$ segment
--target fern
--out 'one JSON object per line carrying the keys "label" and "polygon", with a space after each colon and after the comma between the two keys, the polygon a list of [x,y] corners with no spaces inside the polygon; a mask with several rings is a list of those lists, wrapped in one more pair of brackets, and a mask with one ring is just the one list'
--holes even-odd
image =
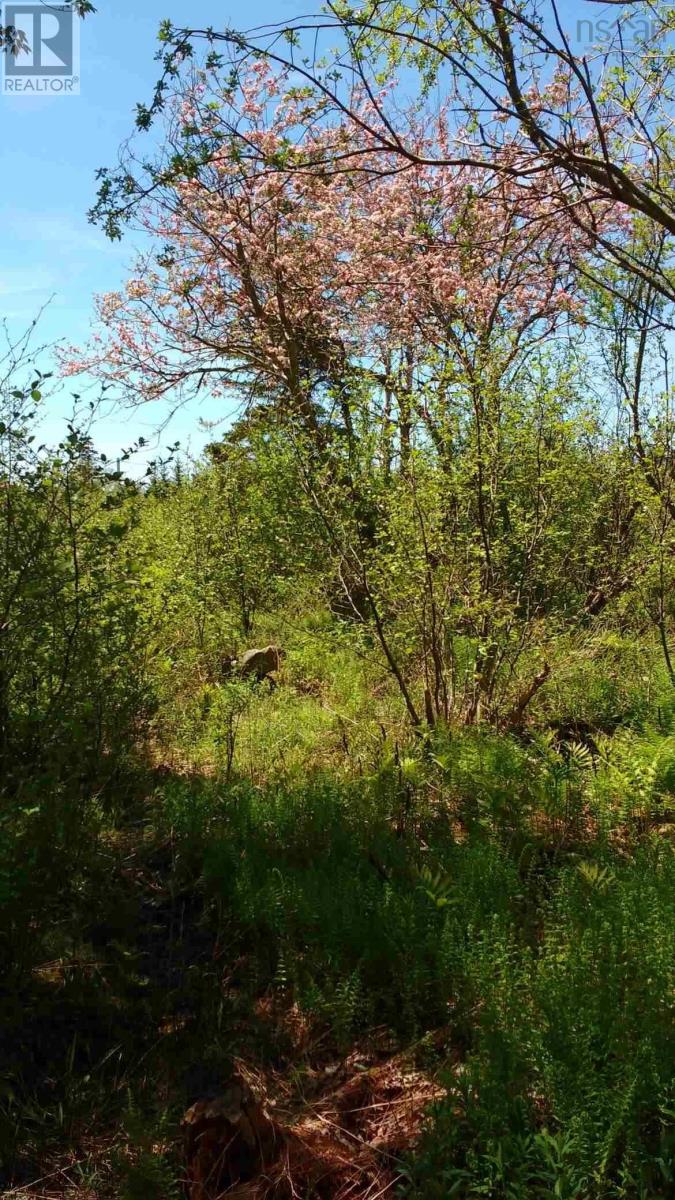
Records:
{"label": "fern", "polygon": [[426,864],[416,871],[419,881],[420,889],[432,902],[438,910],[457,902],[457,898],[453,896],[451,879],[438,867],[435,871]]}

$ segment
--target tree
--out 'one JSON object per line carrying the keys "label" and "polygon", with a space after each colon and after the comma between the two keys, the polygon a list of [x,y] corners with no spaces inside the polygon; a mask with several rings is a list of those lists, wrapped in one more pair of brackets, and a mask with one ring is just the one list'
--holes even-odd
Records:
{"label": "tree", "polygon": [[[65,778],[103,782],[116,767],[109,755],[123,752],[132,729],[141,718],[148,698],[144,669],[144,632],[136,563],[126,536],[137,518],[138,489],[107,469],[94,453],[88,434],[71,422],[61,443],[52,451],[36,442],[36,418],[49,377],[35,368],[28,336],[8,344],[1,363],[0,394],[0,536],[4,564],[0,586],[0,759],[3,789],[20,788],[27,763],[48,773],[53,783]],[[127,674],[128,663],[134,660],[134,676]]]}
{"label": "tree", "polygon": [[[668,262],[644,262],[622,242],[595,228],[586,204],[597,198],[623,204],[627,211],[647,218],[670,237],[675,231],[672,191],[673,165],[673,65],[665,46],[675,22],[671,9],[655,10],[651,3],[628,3],[613,21],[593,21],[598,10],[587,4],[588,18],[577,18],[576,39],[566,31],[555,1],[532,0],[512,5],[496,0],[477,6],[460,0],[441,6],[372,0],[358,7],[334,0],[320,18],[295,20],[251,32],[177,26],[165,21],[159,33],[164,67],[151,106],[139,105],[138,124],[145,129],[164,105],[174,83],[201,42],[208,46],[207,64],[221,67],[226,59],[236,74],[255,58],[288,73],[289,79],[309,88],[317,103],[349,124],[353,134],[351,150],[343,145],[339,169],[360,169],[360,138],[367,137],[388,171],[392,155],[403,169],[430,163],[453,169],[464,166],[517,179],[524,193],[544,176],[560,210],[594,237],[599,251],[650,282],[670,301],[675,296]],[[431,96],[442,95],[441,105],[457,115],[450,140],[443,147],[420,148],[403,119],[396,86],[381,90],[381,81],[398,69],[419,72],[421,112],[432,114]],[[127,209],[125,195],[106,174],[94,214],[114,230]],[[301,156],[296,165],[302,170],[316,163]],[[371,101],[368,111],[360,103],[364,95]]]}
{"label": "tree", "polygon": [[[596,535],[585,517],[597,507],[573,492],[584,512],[573,518],[560,487],[571,469],[597,470],[580,440],[584,426],[571,418],[564,357],[542,351],[557,332],[570,337],[585,322],[584,297],[576,285],[595,245],[577,221],[562,213],[545,174],[522,190],[518,178],[499,171],[490,179],[479,168],[434,165],[451,136],[447,118],[440,116],[433,131],[423,130],[414,111],[406,118],[421,161],[404,172],[361,130],[359,172],[318,169],[342,145],[355,154],[352,125],[318,118],[315,100],[258,62],[244,79],[219,86],[201,73],[169,112],[168,139],[163,159],[126,178],[144,229],[160,248],[143,257],[123,293],[102,298],[102,329],[84,353],[68,352],[66,370],[88,369],[148,400],[172,390],[187,398],[202,387],[238,394],[258,422],[281,429],[289,440],[349,610],[370,625],[415,726],[458,712],[471,721],[513,710],[519,720],[549,671],[535,661],[532,676],[517,684],[516,672],[541,637],[541,620],[555,612],[577,622],[599,614],[626,586],[624,557],[631,545],[631,516],[620,516],[619,554],[598,573],[591,557]],[[589,202],[595,227],[612,236],[624,228],[623,213],[603,199]],[[570,590],[570,552],[569,535],[583,552]],[[602,478],[602,431],[598,425],[591,434]],[[562,503],[571,523],[563,536],[556,526]],[[460,683],[453,636],[463,641]],[[414,698],[422,666],[424,705]],[[368,116],[374,103],[366,96],[360,108]],[[519,472],[527,461],[533,486]]]}
{"label": "tree", "polygon": [[[206,385],[217,393],[233,388],[255,400],[277,397],[316,434],[347,377],[386,387],[403,408],[410,365],[419,359],[419,347],[438,347],[468,368],[490,349],[495,376],[506,372],[525,343],[531,347],[546,338],[564,317],[582,309],[573,289],[577,268],[587,260],[592,243],[573,220],[562,221],[545,179],[523,194],[516,179],[486,180],[478,169],[439,171],[427,164],[399,174],[395,155],[383,165],[378,146],[364,135],[359,148],[362,172],[358,175],[295,170],[295,159],[320,160],[342,143],[352,152],[350,126],[319,123],[312,99],[291,89],[284,95],[283,80],[259,63],[240,86],[210,86],[203,76],[172,109],[165,155],[134,177],[129,167],[125,188],[143,229],[161,248],[141,258],[124,292],[102,297],[98,312],[106,337],[98,334],[86,353],[66,355],[65,370],[92,369],[149,401],[171,390],[185,396]],[[450,136],[444,117],[429,134],[409,115],[421,158],[431,159]],[[594,223],[609,232],[622,225],[622,215],[604,201],[594,205]],[[323,415],[315,398],[323,394]]]}

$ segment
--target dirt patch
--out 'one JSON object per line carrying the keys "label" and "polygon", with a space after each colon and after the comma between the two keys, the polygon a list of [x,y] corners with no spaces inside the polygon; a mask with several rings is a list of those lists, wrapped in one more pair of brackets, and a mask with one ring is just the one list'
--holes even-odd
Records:
{"label": "dirt patch", "polygon": [[374,1200],[391,1192],[399,1178],[401,1159],[417,1141],[428,1106],[445,1094],[433,1079],[413,1067],[404,1055],[373,1065],[364,1064],[354,1055],[338,1068],[310,1076],[292,1095],[282,1080],[265,1079],[241,1066],[221,1097],[196,1103],[185,1116],[188,1200],[216,1200],[225,1194],[233,1200],[299,1200],[307,1195],[327,1200]]}

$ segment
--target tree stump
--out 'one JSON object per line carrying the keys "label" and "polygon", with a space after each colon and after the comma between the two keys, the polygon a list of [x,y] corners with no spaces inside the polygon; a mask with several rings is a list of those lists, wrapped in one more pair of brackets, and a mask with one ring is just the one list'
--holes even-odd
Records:
{"label": "tree stump", "polygon": [[265,1110],[263,1101],[240,1076],[234,1076],[230,1084],[221,1096],[214,1099],[197,1101],[183,1117],[188,1183],[189,1200],[211,1200],[236,1185],[255,1178],[278,1156],[281,1135]]}

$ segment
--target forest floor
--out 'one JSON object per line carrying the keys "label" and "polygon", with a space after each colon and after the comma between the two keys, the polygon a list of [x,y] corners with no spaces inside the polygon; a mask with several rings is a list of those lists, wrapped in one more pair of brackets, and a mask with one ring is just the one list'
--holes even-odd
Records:
{"label": "forest floor", "polygon": [[[230,959],[220,931],[208,926],[203,891],[177,881],[172,836],[158,835],[151,812],[102,837],[86,869],[106,885],[88,889],[81,928],[60,926],[63,953],[34,967],[4,1024],[3,1071],[19,1080],[22,1092],[14,1133],[20,1153],[2,1196],[33,1200],[61,1197],[83,1200],[120,1196],[157,1198],[186,1193],[189,1197],[322,1195],[340,1200],[375,1200],[395,1189],[430,1104],[446,1093],[428,1063],[447,1047],[447,1029],[402,1050],[387,1026],[369,1029],[351,1044],[338,1047],[322,1025],[305,1017],[286,989],[271,986],[255,996],[241,986],[246,964]],[[235,1129],[248,1120],[237,1088],[275,1128],[272,1153],[250,1155]],[[223,1097],[230,1097],[230,1121],[222,1119]],[[213,1037],[213,1006],[217,1007],[217,1047]]]}
{"label": "forest floor", "polygon": [[184,769],[143,767],[113,804],[97,798],[31,809],[15,847],[14,893],[3,935],[14,955],[2,994],[0,1125],[1,1195],[19,1200],[150,1200],[238,1198],[360,1200],[403,1195],[422,1200],[481,1195],[521,1200],[675,1196],[673,964],[675,960],[674,748],[671,734],[648,730],[619,736],[593,755],[468,730],[425,759],[395,755],[369,771],[325,770],[263,782]]}

